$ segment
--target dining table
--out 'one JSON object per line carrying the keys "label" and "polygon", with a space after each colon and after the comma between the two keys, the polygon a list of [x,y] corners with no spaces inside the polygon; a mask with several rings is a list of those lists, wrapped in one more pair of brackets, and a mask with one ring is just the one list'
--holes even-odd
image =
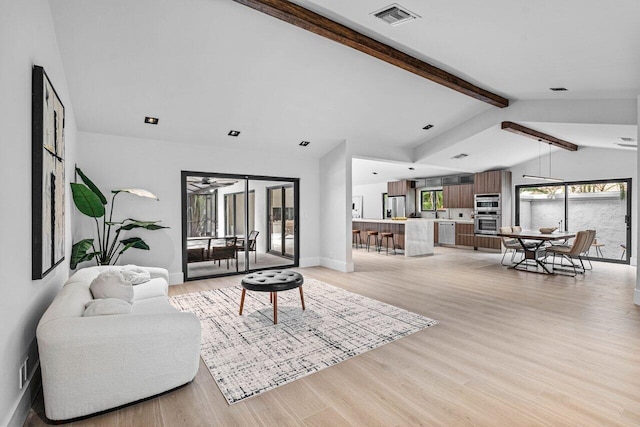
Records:
{"label": "dining table", "polygon": [[[553,271],[548,269],[544,262],[539,261],[544,252],[543,245],[547,242],[565,240],[575,237],[576,233],[568,231],[555,231],[551,233],[543,233],[537,230],[521,230],[502,233],[500,231],[497,235],[501,237],[516,239],[521,245],[524,255],[523,259],[509,268],[524,270],[518,267],[524,263],[528,267],[528,260],[534,260],[536,267],[540,266],[542,269],[542,273],[551,274],[555,274]],[[536,244],[526,244],[531,242]],[[526,271],[529,271],[527,267]]]}

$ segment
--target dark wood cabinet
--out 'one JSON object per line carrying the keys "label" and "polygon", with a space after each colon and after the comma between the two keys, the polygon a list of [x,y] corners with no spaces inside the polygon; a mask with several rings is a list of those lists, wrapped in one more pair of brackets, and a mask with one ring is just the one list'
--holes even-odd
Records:
{"label": "dark wood cabinet", "polygon": [[387,187],[387,194],[389,197],[400,196],[406,196],[410,189],[412,181],[404,180],[405,181],[400,181],[388,182]]}
{"label": "dark wood cabinet", "polygon": [[434,222],[434,244],[438,244],[439,242],[439,229],[438,222]]}
{"label": "dark wood cabinet", "polygon": [[475,194],[500,194],[503,190],[503,183],[505,173],[511,174],[509,171],[495,170],[497,171],[489,171],[475,174],[474,181],[474,190]]}
{"label": "dark wood cabinet", "polygon": [[483,236],[479,236],[475,235],[475,247],[480,248],[496,249],[501,250],[501,237]]}
{"label": "dark wood cabinet", "polygon": [[443,187],[443,204],[445,208],[467,208],[474,209],[474,184],[463,184],[461,185],[449,185]]}
{"label": "dark wood cabinet", "polygon": [[456,223],[455,244],[461,246],[475,246],[474,224]]}

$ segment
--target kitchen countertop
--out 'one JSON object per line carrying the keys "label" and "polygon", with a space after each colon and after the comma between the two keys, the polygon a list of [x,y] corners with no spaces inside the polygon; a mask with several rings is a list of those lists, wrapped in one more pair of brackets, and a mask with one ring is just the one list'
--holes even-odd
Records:
{"label": "kitchen countertop", "polygon": [[467,224],[474,224],[474,219],[459,219],[461,218],[453,219],[448,219],[440,218],[436,219],[422,218],[407,218],[407,220],[376,219],[357,218],[353,218],[352,221],[355,222],[385,223],[396,224],[404,224],[408,221],[422,221],[445,222],[453,222]]}

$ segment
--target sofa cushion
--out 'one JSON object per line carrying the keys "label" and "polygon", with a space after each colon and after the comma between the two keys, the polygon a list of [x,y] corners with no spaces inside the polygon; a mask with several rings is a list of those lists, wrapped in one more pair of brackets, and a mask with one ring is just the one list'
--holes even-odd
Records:
{"label": "sofa cushion", "polygon": [[137,301],[149,298],[168,295],[168,285],[166,281],[162,278],[154,278],[149,281],[138,285],[133,286],[133,293],[134,291],[133,301]]}
{"label": "sofa cushion", "polygon": [[138,301],[134,301],[132,305],[133,314],[137,315],[158,314],[163,314],[176,313],[180,311],[175,308],[169,304],[167,296],[159,296]]}
{"label": "sofa cushion", "polygon": [[141,267],[134,265],[125,265],[121,270],[125,280],[129,281],[133,285],[139,285],[147,282],[151,279],[151,275],[149,271]]}
{"label": "sofa cushion", "polygon": [[118,298],[129,303],[133,300],[134,293],[132,284],[125,279],[119,270],[112,269],[100,273],[90,284],[90,289],[94,299]]}
{"label": "sofa cushion", "polygon": [[132,305],[122,299],[112,298],[108,298],[104,299],[96,299],[88,302],[83,316],[87,317],[91,316],[112,315],[131,314],[133,311]]}

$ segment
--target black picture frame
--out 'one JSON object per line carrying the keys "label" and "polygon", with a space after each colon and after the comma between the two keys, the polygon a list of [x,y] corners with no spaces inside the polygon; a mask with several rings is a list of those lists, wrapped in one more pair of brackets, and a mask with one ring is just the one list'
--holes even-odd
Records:
{"label": "black picture frame", "polygon": [[65,119],[64,106],[42,66],[34,65],[32,75],[32,280],[43,278],[65,259],[65,172],[64,157],[65,153],[64,132]]}

